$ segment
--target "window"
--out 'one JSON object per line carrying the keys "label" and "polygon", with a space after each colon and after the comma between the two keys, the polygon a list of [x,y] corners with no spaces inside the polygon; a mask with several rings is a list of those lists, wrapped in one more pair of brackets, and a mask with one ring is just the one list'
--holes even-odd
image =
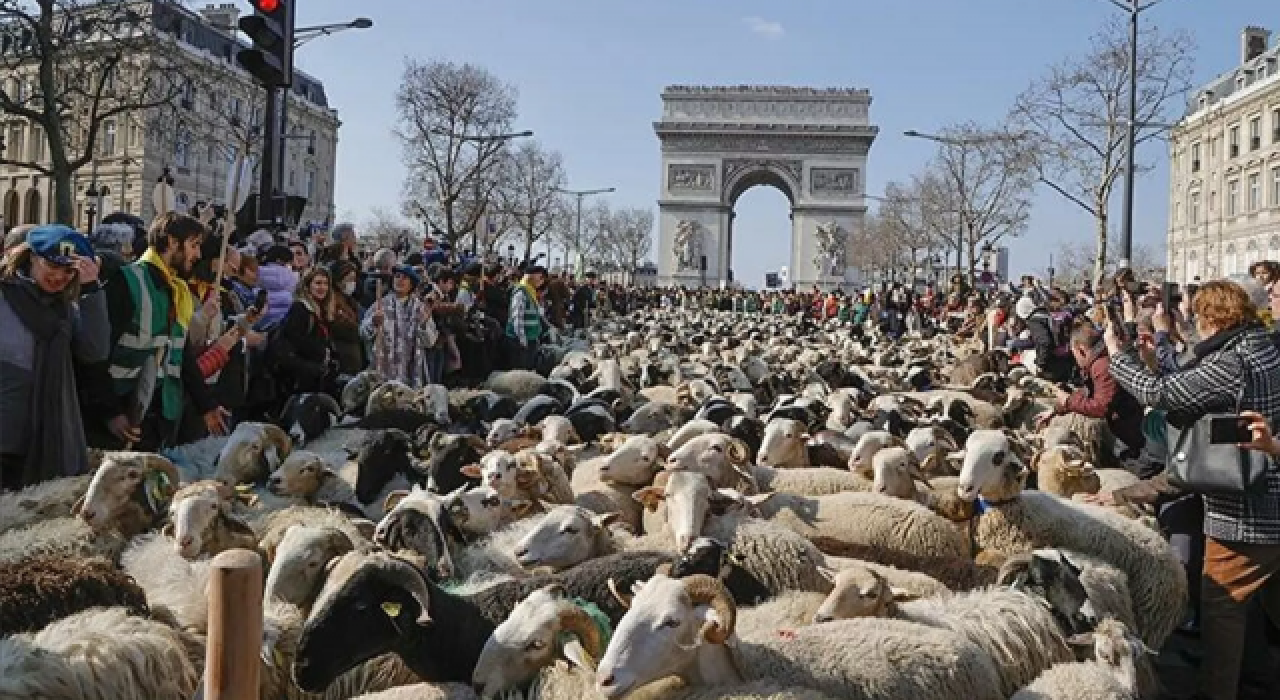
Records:
{"label": "window", "polygon": [[1229,131],[1229,157],[1234,158],[1239,156],[1239,126],[1233,126]]}
{"label": "window", "polygon": [[183,108],[190,109],[193,107],[196,94],[195,88],[192,82],[188,81],[183,85],[181,104]]}
{"label": "window", "polygon": [[1218,161],[1220,153],[1220,137],[1214,137],[1210,142],[1210,156],[1214,163]]}
{"label": "window", "polygon": [[1271,168],[1271,207],[1280,207],[1280,166]]}
{"label": "window", "polygon": [[1235,244],[1228,244],[1225,249],[1224,264],[1224,274],[1228,276],[1238,274],[1239,270],[1239,258]]}
{"label": "window", "polygon": [[1261,196],[1260,177],[1258,173],[1248,175],[1248,203],[1250,212],[1257,211],[1261,206]]}
{"label": "window", "polygon": [[215,161],[216,155],[216,144],[210,143],[207,149],[207,163],[212,165]]}
{"label": "window", "polygon": [[1182,216],[1182,206],[1181,202],[1175,201],[1173,209],[1173,217],[1175,225],[1181,224]]}
{"label": "window", "polygon": [[10,154],[10,159],[21,160],[25,152],[25,142],[24,137],[25,131],[23,125],[19,123],[11,125],[9,133],[9,137],[6,142],[6,153]]}
{"label": "window", "polygon": [[107,157],[114,155],[116,151],[116,122],[112,118],[103,122],[101,132],[101,148],[100,152],[102,156]]}
{"label": "window", "polygon": [[32,162],[42,162],[45,158],[45,142],[44,133],[41,127],[32,126],[32,137],[28,149],[28,160]]}
{"label": "window", "polygon": [[306,179],[306,195],[308,199],[314,198],[315,174],[313,171],[308,171]]}
{"label": "window", "polygon": [[1187,268],[1186,279],[1189,281],[1193,281],[1200,276],[1200,267],[1197,254],[1194,250],[1187,253]]}
{"label": "window", "polygon": [[1272,110],[1271,116],[1272,136],[1272,144],[1280,143],[1280,108],[1276,108]]}
{"label": "window", "polygon": [[238,123],[242,116],[242,102],[241,98],[237,96],[233,96],[230,100],[230,104],[229,115],[233,124],[238,124]]}
{"label": "window", "polygon": [[1218,211],[1218,199],[1216,190],[1210,191],[1208,214],[1212,215]]}
{"label": "window", "polygon": [[1239,184],[1238,180],[1231,180],[1228,184],[1226,203],[1226,216],[1236,216],[1238,212],[1239,196]]}
{"label": "window", "polygon": [[1188,222],[1192,225],[1196,225],[1200,223],[1200,192],[1194,192],[1190,195],[1188,207]]}
{"label": "window", "polygon": [[1200,143],[1196,142],[1191,145],[1191,172],[1195,173],[1200,171],[1201,161],[1200,157],[1201,153]]}
{"label": "window", "polygon": [[141,134],[141,130],[138,124],[132,123],[129,126],[128,146],[132,148],[137,148],[140,144]]}
{"label": "window", "polygon": [[188,159],[191,136],[189,131],[184,127],[179,130],[175,140],[174,149],[174,162],[177,167],[183,168],[188,167],[189,163]]}
{"label": "window", "polygon": [[1254,117],[1249,121],[1250,150],[1258,150],[1261,145],[1261,117]]}
{"label": "window", "polygon": [[295,186],[296,188],[296,170],[290,169],[288,179],[288,186],[292,191]]}

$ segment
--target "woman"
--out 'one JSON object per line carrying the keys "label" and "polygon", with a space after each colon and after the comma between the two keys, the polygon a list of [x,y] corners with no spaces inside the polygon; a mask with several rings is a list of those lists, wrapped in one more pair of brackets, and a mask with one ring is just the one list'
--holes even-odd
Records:
{"label": "woman", "polygon": [[1273,319],[1280,320],[1280,263],[1268,260],[1256,262],[1250,266],[1249,273],[1253,278],[1267,290],[1269,296],[1268,303],[1269,310]]}
{"label": "woman", "polygon": [[304,274],[295,294],[295,300],[281,322],[281,330],[270,339],[268,349],[274,358],[272,365],[277,372],[288,395],[304,392],[332,392],[337,367],[331,343],[331,329],[336,304],[329,272],[320,266],[309,270]]}
{"label": "woman", "polygon": [[7,252],[0,268],[0,364],[0,490],[17,490],[46,480],[88,472],[86,442],[77,393],[74,364],[104,362],[110,354],[110,332],[105,294],[98,282],[99,267],[88,239],[66,226],[52,225],[33,228],[26,241]]}
{"label": "woman", "polygon": [[[1241,410],[1259,413],[1274,426],[1280,414],[1280,353],[1258,323],[1256,309],[1242,286],[1226,280],[1215,280],[1201,287],[1193,299],[1194,324],[1200,339],[1191,361],[1176,372],[1160,376],[1147,369],[1131,345],[1112,327],[1104,336],[1111,355],[1110,371],[1116,382],[1144,405],[1166,413],[1169,426],[1184,431],[1203,415]],[[1202,642],[1206,654],[1201,666],[1200,696],[1219,700],[1236,698],[1244,647],[1248,603],[1255,593],[1262,593],[1264,606],[1273,620],[1280,622],[1280,469],[1271,470],[1264,488],[1249,494],[1204,494],[1206,544],[1201,605]]]}
{"label": "woman", "polygon": [[357,290],[358,280],[358,268],[346,259],[330,264],[331,278],[337,281],[336,288],[333,292],[334,302],[334,316],[330,327],[332,343],[340,374],[354,375],[366,368],[364,342],[360,334],[360,323],[363,311],[353,296]]}
{"label": "woman", "polygon": [[432,316],[431,301],[420,298],[413,293],[421,282],[419,274],[411,267],[402,264],[394,269],[391,292],[375,302],[366,313],[360,327],[361,334],[373,343],[373,368],[379,371],[384,378],[399,380],[413,387],[424,386],[430,373],[426,365],[428,351],[435,346],[440,336]]}

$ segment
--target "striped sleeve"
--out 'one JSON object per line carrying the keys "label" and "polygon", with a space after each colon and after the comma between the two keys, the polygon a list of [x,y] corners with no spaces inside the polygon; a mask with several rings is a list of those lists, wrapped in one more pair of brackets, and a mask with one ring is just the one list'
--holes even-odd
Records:
{"label": "striped sleeve", "polygon": [[1231,390],[1239,386],[1243,370],[1235,353],[1221,353],[1213,359],[1191,368],[1163,376],[1150,373],[1133,352],[1123,352],[1111,357],[1110,370],[1113,378],[1140,403],[1155,410],[1176,411],[1209,412],[1225,405],[1234,405],[1236,399]]}

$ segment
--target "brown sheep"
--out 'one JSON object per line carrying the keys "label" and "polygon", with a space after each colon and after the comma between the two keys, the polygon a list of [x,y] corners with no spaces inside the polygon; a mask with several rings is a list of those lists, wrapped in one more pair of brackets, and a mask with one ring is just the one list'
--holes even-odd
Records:
{"label": "brown sheep", "polygon": [[94,607],[123,607],[137,615],[148,615],[148,608],[145,593],[129,576],[104,559],[43,555],[17,562],[0,563],[0,637],[21,633],[38,631],[54,621]]}

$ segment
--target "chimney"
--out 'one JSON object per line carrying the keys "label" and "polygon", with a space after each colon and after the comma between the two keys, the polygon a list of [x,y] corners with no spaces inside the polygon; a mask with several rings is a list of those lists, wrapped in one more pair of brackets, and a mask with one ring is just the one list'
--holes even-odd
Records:
{"label": "chimney", "polygon": [[1247,64],[1268,50],[1271,36],[1271,31],[1255,26],[1248,26],[1242,31],[1241,40],[1241,49],[1242,65]]}
{"label": "chimney", "polygon": [[235,3],[223,3],[218,5],[210,4],[206,5],[199,13],[207,24],[216,29],[231,33],[235,32],[240,11]]}

